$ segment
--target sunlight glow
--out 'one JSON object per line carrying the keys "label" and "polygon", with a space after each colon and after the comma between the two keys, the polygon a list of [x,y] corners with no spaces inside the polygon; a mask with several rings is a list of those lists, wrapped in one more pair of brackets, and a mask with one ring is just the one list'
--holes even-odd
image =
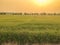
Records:
{"label": "sunlight glow", "polygon": [[36,5],[45,6],[46,6],[52,3],[54,1],[52,0],[33,0],[33,1]]}

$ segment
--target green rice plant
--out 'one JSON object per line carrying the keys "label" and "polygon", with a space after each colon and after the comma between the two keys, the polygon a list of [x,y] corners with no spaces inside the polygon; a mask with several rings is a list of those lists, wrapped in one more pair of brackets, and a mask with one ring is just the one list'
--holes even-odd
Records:
{"label": "green rice plant", "polygon": [[[60,43],[60,29],[60,25],[56,24],[31,24],[33,23],[29,24],[31,23],[27,24],[23,23],[25,24],[20,24],[12,26],[7,25],[9,26],[4,25],[0,25],[0,44],[4,43],[4,42],[8,43],[9,42],[17,42],[18,44],[19,45],[25,45],[27,43],[30,45],[32,45],[34,43],[40,43],[38,44],[45,43]],[[58,29],[59,27],[59,30],[56,29]],[[2,28],[1,29],[1,27],[2,27]]]}

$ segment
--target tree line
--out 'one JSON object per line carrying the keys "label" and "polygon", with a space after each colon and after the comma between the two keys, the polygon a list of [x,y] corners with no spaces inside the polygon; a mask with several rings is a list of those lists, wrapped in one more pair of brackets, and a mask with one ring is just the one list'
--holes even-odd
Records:
{"label": "tree line", "polygon": [[44,12],[40,13],[33,13],[23,12],[25,13],[19,12],[0,12],[0,15],[60,15],[60,13],[54,13],[56,12],[52,13],[48,13]]}

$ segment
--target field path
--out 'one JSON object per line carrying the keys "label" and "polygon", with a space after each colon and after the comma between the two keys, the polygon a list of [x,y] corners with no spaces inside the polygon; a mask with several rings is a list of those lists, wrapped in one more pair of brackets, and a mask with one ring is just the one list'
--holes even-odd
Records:
{"label": "field path", "polygon": [[[19,45],[16,43],[3,43],[5,44],[1,44],[4,45]],[[38,44],[31,44],[34,45],[60,45],[60,44],[40,44],[36,43]],[[26,45],[28,45],[27,43]]]}

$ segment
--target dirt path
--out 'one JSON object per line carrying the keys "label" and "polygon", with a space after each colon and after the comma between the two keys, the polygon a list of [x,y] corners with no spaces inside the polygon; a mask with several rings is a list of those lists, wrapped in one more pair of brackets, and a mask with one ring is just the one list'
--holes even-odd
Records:
{"label": "dirt path", "polygon": [[[16,43],[4,43],[1,45],[19,45]],[[40,44],[41,45],[60,45],[60,44]],[[31,44],[34,45],[39,45],[38,43],[36,44]],[[26,45],[28,45],[27,43]]]}

